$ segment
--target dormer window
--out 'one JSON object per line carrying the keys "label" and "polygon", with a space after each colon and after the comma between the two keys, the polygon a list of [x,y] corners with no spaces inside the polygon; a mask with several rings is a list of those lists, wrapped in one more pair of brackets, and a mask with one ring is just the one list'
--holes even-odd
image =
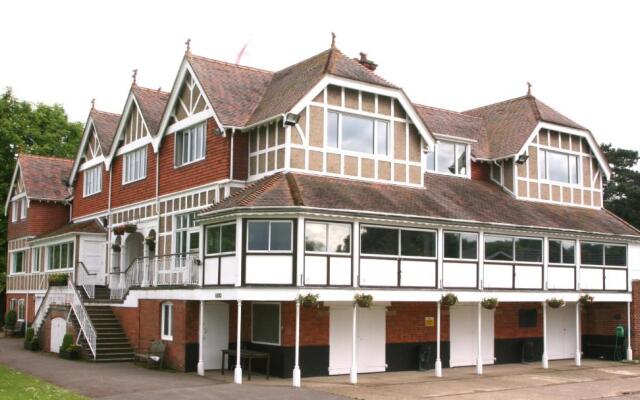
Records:
{"label": "dormer window", "polygon": [[575,185],[579,184],[579,167],[578,156],[564,153],[546,150],[540,150],[539,161],[539,169],[541,178],[547,180],[562,183]]}
{"label": "dormer window", "polygon": [[330,111],[328,116],[327,143],[329,147],[337,148],[348,151],[386,156],[389,154],[389,123],[388,121],[336,112]]}
{"label": "dormer window", "polygon": [[435,150],[427,154],[427,170],[433,172],[452,175],[468,176],[468,149],[466,144],[442,141],[438,141],[435,146]]}

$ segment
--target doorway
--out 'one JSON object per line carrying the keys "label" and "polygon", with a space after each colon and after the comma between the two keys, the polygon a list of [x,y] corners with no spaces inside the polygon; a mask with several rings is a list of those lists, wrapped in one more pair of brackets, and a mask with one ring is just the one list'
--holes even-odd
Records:
{"label": "doorway", "polygon": [[[450,366],[452,367],[476,365],[478,343],[477,314],[477,304],[469,305],[457,305],[449,308],[450,320]],[[482,348],[482,354],[483,364],[494,364],[494,311],[481,308]]]}
{"label": "doorway", "polygon": [[229,338],[229,304],[222,302],[204,302],[203,347],[203,360],[205,369],[217,369],[221,367],[222,359],[221,350],[228,348]]}
{"label": "doorway", "polygon": [[559,308],[547,308],[547,342],[548,350],[547,352],[549,360],[568,359],[575,357],[576,347],[575,335],[576,331],[575,305],[566,305],[565,307]]}

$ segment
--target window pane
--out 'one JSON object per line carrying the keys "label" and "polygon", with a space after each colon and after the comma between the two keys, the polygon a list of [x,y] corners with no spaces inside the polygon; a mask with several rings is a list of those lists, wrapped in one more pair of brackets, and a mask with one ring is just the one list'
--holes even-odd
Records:
{"label": "window pane", "polygon": [[338,113],[333,112],[329,112],[328,115],[327,139],[327,144],[329,147],[338,148]]}
{"label": "window pane", "polygon": [[269,249],[268,243],[269,227],[269,223],[266,221],[252,221],[248,223],[248,250],[259,250],[261,251]]}
{"label": "window pane", "polygon": [[436,170],[435,169],[435,152],[433,151],[429,151],[426,156],[427,162],[427,170],[432,171]]}
{"label": "window pane", "polygon": [[513,261],[513,238],[508,238],[495,236],[491,236],[487,235],[485,238],[485,260],[494,260]]}
{"label": "window pane", "polygon": [[561,255],[562,257],[561,241],[557,240],[549,240],[548,244],[549,248],[548,250],[549,254],[549,263],[562,263],[562,260]]}
{"label": "window pane", "polygon": [[377,154],[388,155],[388,123],[384,121],[376,121],[377,131],[377,146],[376,150]]}
{"label": "window pane", "polygon": [[614,266],[627,266],[626,253],[626,246],[606,245],[605,250],[605,265]]}
{"label": "window pane", "polygon": [[176,146],[175,155],[175,164],[179,167],[182,163],[182,155],[183,149],[182,132],[176,132],[175,135],[175,142]]}
{"label": "window pane", "polygon": [[538,262],[542,262],[542,240],[534,239],[528,239],[518,238],[515,243],[516,259],[517,261]]}
{"label": "window pane", "polygon": [[569,167],[570,183],[575,184],[579,183],[578,182],[578,172],[577,157],[575,156],[569,156]]}
{"label": "window pane", "polygon": [[291,228],[292,226],[290,222],[271,222],[271,243],[270,250],[291,250]]}
{"label": "window pane", "polygon": [[582,264],[595,265],[603,265],[604,257],[602,244],[582,242],[581,245],[581,260]]}
{"label": "window pane", "polygon": [[66,245],[62,245],[61,248],[61,262],[60,266],[61,268],[65,268],[67,267],[68,253],[68,248]]}
{"label": "window pane", "polygon": [[462,258],[465,259],[477,259],[477,234],[473,233],[462,233],[461,236]]}
{"label": "window pane", "polygon": [[346,224],[329,224],[328,241],[328,251],[336,253],[350,253],[350,233],[351,229],[350,225]]}
{"label": "window pane", "polygon": [[325,252],[327,249],[327,224],[321,223],[307,223],[305,231],[305,251],[312,251]]}
{"label": "window pane", "polygon": [[435,257],[436,237],[435,232],[401,230],[401,255],[406,256]]}
{"label": "window pane", "polygon": [[189,251],[192,252],[197,252],[199,249],[199,232],[191,232],[189,235]]}
{"label": "window pane", "polygon": [[559,182],[569,183],[568,159],[567,155],[562,154],[553,152],[547,152],[549,172],[548,170],[548,179]]}
{"label": "window pane", "polygon": [[363,227],[361,230],[361,252],[364,254],[398,255],[398,235],[399,231],[397,229],[393,229],[370,227]]}
{"label": "window pane", "polygon": [[280,330],[280,311],[279,304],[270,304],[254,303],[251,315],[252,315],[252,341],[273,344],[279,344]]}
{"label": "window pane", "polygon": [[460,258],[460,233],[450,233],[446,232],[448,233],[444,233],[444,258],[453,258],[457,259]]}
{"label": "window pane", "polygon": [[455,160],[454,149],[455,147],[453,143],[441,142],[437,144],[437,168],[438,172],[455,174]]}
{"label": "window pane", "polygon": [[207,228],[207,235],[206,233],[207,243],[206,250],[207,254],[215,254],[220,252],[220,226],[215,226],[213,227]]}
{"label": "window pane", "polygon": [[466,175],[466,150],[467,146],[466,145],[456,144],[457,167],[457,169],[456,173],[460,175]]}
{"label": "window pane", "polygon": [[575,241],[565,240],[563,241],[562,242],[562,262],[566,264],[575,264]]}
{"label": "window pane", "polygon": [[495,164],[492,164],[491,167],[492,178],[496,181],[499,182],[501,182],[501,167]]}
{"label": "window pane", "polygon": [[229,224],[221,226],[221,252],[235,252],[236,244],[236,224]]}
{"label": "window pane", "polygon": [[342,116],[342,149],[367,153],[373,153],[373,120],[371,119],[357,117],[344,114]]}
{"label": "window pane", "polygon": [[163,335],[166,336],[171,336],[170,326],[171,314],[171,306],[166,304],[164,305],[163,306],[163,323],[164,321],[163,328]]}
{"label": "window pane", "polygon": [[546,156],[547,152],[545,151],[540,151],[539,158],[539,169],[540,177],[544,179],[547,179],[546,166]]}

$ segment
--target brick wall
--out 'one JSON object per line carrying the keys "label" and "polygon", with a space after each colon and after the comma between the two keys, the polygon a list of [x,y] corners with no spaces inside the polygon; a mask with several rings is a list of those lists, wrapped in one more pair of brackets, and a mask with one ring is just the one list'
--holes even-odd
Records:
{"label": "brick wall", "polygon": [[[615,327],[619,325],[624,325],[626,332],[627,326],[627,303],[601,303],[597,302],[585,308],[584,307],[581,316],[582,335],[592,335],[615,336]],[[635,319],[640,316],[634,315]]]}
{"label": "brick wall", "polygon": [[153,198],[155,197],[156,171],[156,156],[150,143],[147,147],[147,175],[145,179],[123,185],[122,177],[124,165],[124,155],[118,156],[114,159],[112,167],[112,207],[117,207]]}
{"label": "brick wall", "polygon": [[14,223],[9,220],[8,225],[8,241],[19,237],[40,235],[56,229],[69,222],[69,207],[60,203],[51,203],[32,200],[29,206],[26,220],[18,221]]}
{"label": "brick wall", "polygon": [[109,173],[102,166],[102,192],[86,197],[83,196],[84,179],[84,171],[78,171],[74,185],[73,217],[76,218],[106,210],[108,206],[109,178]]}
{"label": "brick wall", "polygon": [[640,336],[636,333],[640,331],[640,280],[633,280],[632,283],[632,293],[631,316],[631,338],[632,350],[635,358],[638,358],[640,355]]}
{"label": "brick wall", "polygon": [[[386,318],[386,339],[387,343],[406,343],[429,342],[436,341],[437,330],[437,325],[435,325],[437,307],[436,303],[412,302],[395,302],[387,309]],[[449,337],[449,312],[448,307],[443,306],[441,312],[441,341],[447,341]],[[425,317],[434,317],[434,327],[425,327]]]}
{"label": "brick wall", "polygon": [[490,163],[485,163],[475,162],[471,161],[471,178],[477,180],[481,180],[490,181]]}
{"label": "brick wall", "polygon": [[[500,303],[495,312],[494,319],[495,339],[511,339],[520,338],[543,337],[543,323],[542,306],[538,303]],[[519,309],[537,309],[537,319],[535,327],[527,328],[523,328],[519,327]]]}
{"label": "brick wall", "polygon": [[234,135],[234,141],[233,178],[237,180],[246,180],[248,176],[248,154],[249,150],[248,145],[248,133],[236,132]]}
{"label": "brick wall", "polygon": [[[52,306],[49,310],[47,317],[44,321],[38,333],[43,351],[51,352],[51,321],[56,318],[61,318],[66,319],[69,312],[69,308],[65,306]],[[67,333],[73,335],[73,341],[75,344],[78,332],[73,323],[67,322]]]}

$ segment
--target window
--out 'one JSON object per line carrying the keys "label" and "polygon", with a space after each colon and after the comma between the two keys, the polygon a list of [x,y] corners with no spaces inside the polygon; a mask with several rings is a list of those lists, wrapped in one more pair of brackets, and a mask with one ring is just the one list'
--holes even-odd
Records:
{"label": "window", "polygon": [[175,254],[197,253],[199,250],[199,229],[195,223],[195,213],[188,213],[175,216],[175,235],[176,241]]}
{"label": "window", "polygon": [[24,251],[16,251],[18,252],[13,252],[13,273],[21,273],[25,272],[24,263],[25,262],[24,255]]}
{"label": "window", "polygon": [[537,325],[537,316],[538,314],[537,309],[533,308],[534,309],[518,309],[518,328],[535,328]]}
{"label": "window", "polygon": [[419,257],[436,257],[436,233],[432,231],[406,230],[394,228],[368,227],[361,227],[361,254],[398,256]]}
{"label": "window", "polygon": [[143,179],[146,177],[147,169],[147,150],[146,146],[141,148],[124,154],[123,179],[123,183],[128,183]]}
{"label": "window", "polygon": [[613,245],[598,243],[581,242],[581,263],[588,265],[624,266],[627,266],[627,251],[626,246],[620,245]]}
{"label": "window", "polygon": [[89,168],[84,171],[84,190],[83,192],[85,197],[101,192],[102,184],[102,165],[98,165],[93,167]]}
{"label": "window", "polygon": [[20,208],[20,219],[22,220],[27,218],[27,199],[28,198],[24,197],[19,200]]}
{"label": "window", "polygon": [[173,308],[173,304],[169,302],[166,302],[161,304],[161,340],[173,340],[172,333],[172,324]]}
{"label": "window", "polygon": [[387,121],[341,113],[330,111],[328,116],[327,143],[329,147],[339,148],[345,150],[364,153],[383,155],[385,156],[389,154],[389,122]]}
{"label": "window", "polygon": [[22,197],[22,198],[12,201],[11,206],[12,204],[11,211],[11,222],[17,222],[18,220],[22,220],[27,218],[28,201],[26,197]]}
{"label": "window", "polygon": [[273,345],[280,345],[280,328],[281,324],[280,305],[279,303],[252,303],[252,342]]}
{"label": "window", "polygon": [[539,157],[539,164],[540,178],[562,183],[573,184],[579,184],[579,174],[578,157],[573,155],[545,150],[541,150]]}
{"label": "window", "polygon": [[16,222],[18,221],[19,211],[19,202],[18,200],[14,200],[11,204],[12,204],[11,211],[11,220],[12,222]]}
{"label": "window", "polygon": [[222,253],[234,253],[236,244],[236,227],[235,223],[230,223],[232,224],[219,225],[207,227],[206,232],[207,243],[206,246],[206,251],[208,255]]}
{"label": "window", "polygon": [[205,158],[206,130],[206,122],[199,124],[175,133],[175,166],[179,166],[200,160]]}
{"label": "window", "polygon": [[305,228],[305,250],[308,252],[335,253],[350,253],[350,247],[351,225],[342,223],[307,222]]}
{"label": "window", "polygon": [[477,240],[478,235],[474,233],[444,232],[444,257],[451,259],[477,259]]}
{"label": "window", "polygon": [[575,242],[571,240],[555,240],[549,239],[549,263],[558,264],[575,264]]}
{"label": "window", "polygon": [[468,167],[467,164],[467,145],[458,143],[438,141],[433,152],[427,153],[427,170],[447,174],[466,176]]}
{"label": "window", "polygon": [[72,241],[67,243],[53,245],[48,247],[48,269],[50,270],[71,268],[73,267],[74,251],[73,252],[74,247]]}
{"label": "window", "polygon": [[499,236],[485,235],[485,260],[504,261],[535,262],[537,263],[542,262],[542,239],[528,238],[518,238]]}
{"label": "window", "polygon": [[18,306],[17,315],[17,320],[24,321],[25,317],[25,301],[24,299],[21,299],[17,301]]}
{"label": "window", "polygon": [[37,248],[33,248],[31,251],[31,256],[32,272],[39,272],[40,270],[40,249],[39,247]]}
{"label": "window", "polygon": [[292,249],[292,221],[249,221],[247,225],[248,229],[247,240],[247,249],[250,251],[283,251],[290,252]]}
{"label": "window", "polygon": [[491,164],[491,176],[493,180],[501,184],[502,182],[502,166],[501,162],[495,162]]}

